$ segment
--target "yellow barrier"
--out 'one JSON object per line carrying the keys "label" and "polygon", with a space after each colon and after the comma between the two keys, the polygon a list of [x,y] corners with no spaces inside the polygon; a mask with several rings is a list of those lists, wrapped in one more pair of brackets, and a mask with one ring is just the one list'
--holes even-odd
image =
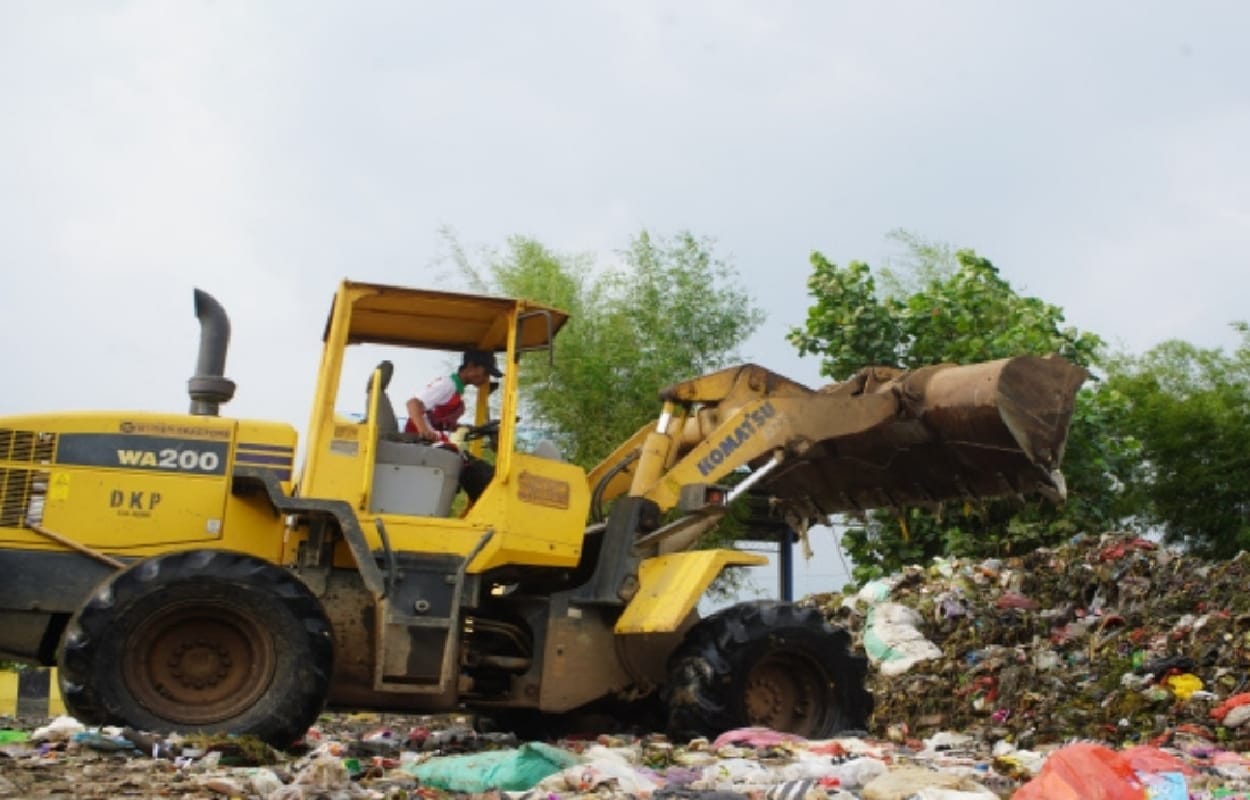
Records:
{"label": "yellow barrier", "polygon": [[67,713],[60,695],[56,669],[31,669],[13,672],[0,672],[0,716],[53,717]]}
{"label": "yellow barrier", "polygon": [[0,672],[0,716],[12,716],[16,714],[18,691],[18,673],[12,672]]}

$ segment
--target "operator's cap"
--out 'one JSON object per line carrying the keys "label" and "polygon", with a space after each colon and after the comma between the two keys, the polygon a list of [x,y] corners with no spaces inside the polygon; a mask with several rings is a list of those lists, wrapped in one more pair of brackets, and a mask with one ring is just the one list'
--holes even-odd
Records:
{"label": "operator's cap", "polygon": [[486,368],[489,373],[492,377],[501,377],[502,373],[497,364],[494,353],[480,350],[465,351],[463,358],[463,365],[477,365]]}

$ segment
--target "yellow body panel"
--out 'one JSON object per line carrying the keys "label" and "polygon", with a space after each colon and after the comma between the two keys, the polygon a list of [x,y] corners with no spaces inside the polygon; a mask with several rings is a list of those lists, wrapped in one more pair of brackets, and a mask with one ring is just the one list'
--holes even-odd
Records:
{"label": "yellow body panel", "polygon": [[[86,412],[6,418],[0,438],[7,438],[0,450],[0,471],[13,478],[5,482],[4,524],[0,526],[0,545],[19,549],[64,550],[64,546],[20,525],[25,519],[34,518],[41,527],[99,552],[136,557],[185,548],[210,546],[247,552],[272,561],[280,558],[283,526],[264,502],[230,494],[230,473],[236,465],[263,466],[275,470],[289,489],[297,435],[289,425],[215,417],[145,413]],[[30,435],[41,444],[37,453],[15,444]]]}
{"label": "yellow body panel", "polygon": [[478,571],[506,564],[530,564],[538,566],[575,566],[580,558],[586,517],[589,509],[589,492],[584,471],[578,466],[521,454],[513,454],[508,473],[496,472],[496,479],[468,512],[465,521],[478,527],[505,533],[493,538],[470,566],[470,571]]}
{"label": "yellow body panel", "polygon": [[647,559],[639,565],[639,589],[613,628],[617,634],[664,633],[675,631],[688,616],[713,580],[728,566],[763,565],[769,563],[766,556],[722,549],[678,553]]}
{"label": "yellow body panel", "polygon": [[[357,507],[357,514],[369,548],[378,550],[382,545],[374,519],[381,518],[394,551],[468,555],[488,530],[494,535],[467,570],[474,573],[509,564],[562,567],[574,567],[580,559],[589,498],[584,471],[570,464],[518,454],[512,460],[514,474],[496,474],[496,479],[464,517],[445,518],[366,513]],[[322,465],[340,465],[341,473],[335,478],[340,486],[354,486],[365,466],[363,457],[331,456]],[[345,543],[336,550],[335,564],[350,567],[353,558]],[[288,542],[288,560],[293,558],[297,541]]]}

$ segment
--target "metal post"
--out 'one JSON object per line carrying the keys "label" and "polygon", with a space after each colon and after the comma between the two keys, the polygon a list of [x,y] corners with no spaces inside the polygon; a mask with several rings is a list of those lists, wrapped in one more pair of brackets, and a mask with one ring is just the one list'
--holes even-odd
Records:
{"label": "metal post", "polygon": [[780,599],[785,602],[792,602],[794,593],[793,566],[793,548],[794,534],[790,527],[787,525],[782,527],[778,541],[779,563],[778,561]]}

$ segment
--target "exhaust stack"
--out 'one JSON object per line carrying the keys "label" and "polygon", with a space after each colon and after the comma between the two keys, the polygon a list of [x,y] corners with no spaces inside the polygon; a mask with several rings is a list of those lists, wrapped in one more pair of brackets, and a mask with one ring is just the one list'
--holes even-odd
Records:
{"label": "exhaust stack", "polygon": [[236,387],[234,382],[224,377],[224,371],[230,333],[230,323],[225,311],[215,298],[200,289],[194,289],[195,316],[200,320],[201,333],[198,357],[195,374],[188,380],[188,393],[191,399],[189,414],[204,416],[217,416],[220,405],[232,399]]}

